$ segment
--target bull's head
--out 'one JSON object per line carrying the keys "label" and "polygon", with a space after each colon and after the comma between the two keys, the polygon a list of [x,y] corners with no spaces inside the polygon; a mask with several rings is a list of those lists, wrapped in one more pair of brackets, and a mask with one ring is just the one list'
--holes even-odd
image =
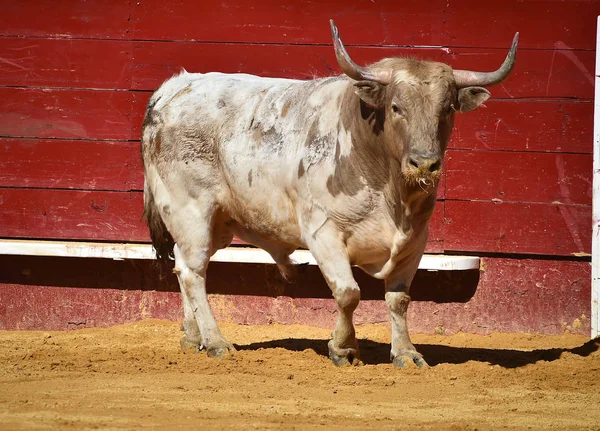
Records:
{"label": "bull's head", "polygon": [[407,183],[427,188],[435,185],[440,178],[443,157],[452,131],[455,112],[467,112],[477,108],[491,96],[485,87],[500,83],[508,77],[514,67],[519,33],[515,34],[512,45],[503,64],[495,72],[478,72],[463,70],[455,70],[443,63],[397,58],[384,59],[368,67],[361,67],[355,64],[345,50],[336,27],[331,19],[331,28],[335,51],[339,66],[347,76],[355,80],[355,91],[364,106],[374,111],[383,121],[385,126],[380,131],[385,142],[400,162],[403,175]]}

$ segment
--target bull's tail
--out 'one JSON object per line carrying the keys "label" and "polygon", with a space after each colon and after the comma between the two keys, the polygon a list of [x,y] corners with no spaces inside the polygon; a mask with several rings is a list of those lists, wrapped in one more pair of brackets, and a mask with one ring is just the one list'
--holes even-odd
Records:
{"label": "bull's tail", "polygon": [[152,242],[158,261],[166,261],[173,258],[173,250],[175,243],[173,238],[162,219],[154,200],[154,197],[147,183],[145,181],[144,188],[144,210],[143,215],[149,227]]}

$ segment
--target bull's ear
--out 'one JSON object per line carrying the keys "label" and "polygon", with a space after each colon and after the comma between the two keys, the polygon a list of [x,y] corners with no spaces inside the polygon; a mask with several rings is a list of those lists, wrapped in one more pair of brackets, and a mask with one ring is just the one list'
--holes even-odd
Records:
{"label": "bull's ear", "polygon": [[491,96],[490,92],[486,89],[482,87],[466,87],[458,90],[458,96],[459,108],[460,112],[468,112],[473,110],[479,107],[483,103]]}
{"label": "bull's ear", "polygon": [[355,92],[368,106],[379,108],[384,106],[385,94],[386,85],[383,85],[373,81],[363,80],[365,81],[359,81],[355,83]]}

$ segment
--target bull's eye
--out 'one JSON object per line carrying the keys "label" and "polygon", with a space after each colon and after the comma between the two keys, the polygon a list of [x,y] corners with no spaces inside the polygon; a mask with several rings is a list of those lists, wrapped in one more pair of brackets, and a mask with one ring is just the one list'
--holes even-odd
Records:
{"label": "bull's eye", "polygon": [[404,117],[404,113],[401,108],[397,105],[396,104],[392,104],[392,111],[396,114],[400,116]]}

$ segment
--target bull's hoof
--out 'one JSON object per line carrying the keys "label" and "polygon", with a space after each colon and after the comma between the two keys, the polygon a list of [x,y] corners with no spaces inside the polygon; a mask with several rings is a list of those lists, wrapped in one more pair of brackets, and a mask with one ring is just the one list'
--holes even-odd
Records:
{"label": "bull's hoof", "polygon": [[329,353],[329,357],[334,364],[339,367],[350,366],[357,366],[361,364],[359,357],[358,349],[354,349],[350,348],[346,349],[339,349],[334,347],[331,340],[328,344]]}
{"label": "bull's hoof", "polygon": [[200,352],[203,348],[203,347],[200,341],[196,340],[192,340],[186,337],[186,336],[182,336],[180,340],[180,345],[183,352],[184,353],[189,353],[196,354]]}
{"label": "bull's hoof", "polygon": [[427,368],[429,367],[425,360],[423,359],[422,355],[415,351],[404,351],[396,356],[392,356],[391,360],[392,358],[394,368],[408,368],[409,364],[413,364],[420,368]]}
{"label": "bull's hoof", "polygon": [[207,349],[207,356],[212,358],[221,359],[232,359],[236,352],[236,349],[230,344],[225,345],[220,345],[209,347]]}

